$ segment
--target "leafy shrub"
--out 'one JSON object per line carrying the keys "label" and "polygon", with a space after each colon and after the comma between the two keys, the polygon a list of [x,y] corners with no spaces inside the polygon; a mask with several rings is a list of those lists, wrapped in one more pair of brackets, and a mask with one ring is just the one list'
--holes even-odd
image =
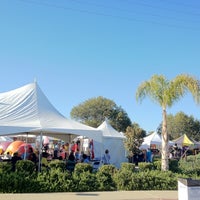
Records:
{"label": "leafy shrub", "polygon": [[73,173],[73,179],[74,183],[77,183],[73,185],[75,186],[74,189],[74,193],[75,191],[78,192],[82,192],[93,191],[97,191],[99,188],[99,183],[96,178],[96,174],[94,173],[89,172],[91,171],[84,171],[81,173]]}
{"label": "leafy shrub", "polygon": [[34,191],[38,191],[40,186],[39,185],[36,179],[32,176],[27,176],[27,174],[23,172],[17,172],[19,173],[13,172],[12,172],[8,174],[0,173],[0,183],[1,187],[0,188],[0,192],[7,193],[29,193]]}
{"label": "leafy shrub", "polygon": [[156,170],[161,170],[161,160],[157,160],[159,161],[154,161],[153,163],[155,171]]}
{"label": "leafy shrub", "polygon": [[102,165],[99,169],[96,174],[97,180],[99,184],[99,190],[104,191],[111,191],[116,190],[116,186],[113,176],[114,178],[114,174],[117,173],[117,170],[114,165]]}
{"label": "leafy shrub", "polygon": [[75,184],[73,190],[76,191],[80,191],[84,192],[89,191],[95,191],[99,188],[98,183],[96,179],[96,176],[93,172],[92,174],[93,169],[92,165],[87,163],[77,163],[75,167],[74,171],[72,175],[73,180]]}
{"label": "leafy shrub", "polygon": [[177,188],[177,181],[178,173],[177,175],[169,171],[165,172],[160,171],[156,170],[138,171],[140,172],[131,173],[130,171],[120,170],[119,171],[115,176],[115,181],[117,186],[117,190],[176,190]]}
{"label": "leafy shrub", "polygon": [[154,170],[153,171],[149,171],[143,172],[136,174],[133,175],[133,179],[132,180],[135,184],[136,182],[134,189],[141,190],[176,190],[177,188],[177,178],[173,173],[169,171],[165,172]]}
{"label": "leafy shrub", "polygon": [[139,170],[140,171],[144,171],[153,170],[154,168],[154,164],[152,163],[140,162],[139,164],[138,162]]}
{"label": "leafy shrub", "polygon": [[66,167],[66,165],[64,161],[60,160],[52,160],[49,164],[49,168],[52,169],[60,169],[61,171],[65,171]]}
{"label": "leafy shrub", "polygon": [[36,170],[36,167],[34,163],[32,161],[28,160],[19,160],[21,161],[17,161],[16,164],[16,170],[17,174],[19,172],[23,172],[30,175],[34,173],[33,172],[37,171]]}
{"label": "leafy shrub", "polygon": [[125,167],[121,167],[121,168],[118,172],[114,174],[113,179],[114,179],[117,190],[131,190],[133,188],[132,181],[132,174],[134,173],[133,168]]}
{"label": "leafy shrub", "polygon": [[161,155],[154,155],[153,158],[153,162],[160,161],[161,161]]}
{"label": "leafy shrub", "polygon": [[[71,173],[66,170],[63,170],[64,162],[59,160],[52,161],[48,170],[43,170],[39,173],[34,171],[34,164],[30,161],[19,161],[16,166],[16,171],[12,173],[10,163],[0,163],[0,192],[8,193],[45,192],[72,192],[101,191],[130,190],[177,190],[177,178],[191,178],[200,179],[200,159],[195,159],[191,157],[187,163],[185,160],[175,161],[170,161],[169,166],[171,171],[164,172],[159,170],[155,170],[155,168],[161,168],[161,161],[157,161],[153,163],[139,163],[139,168],[142,170],[136,171],[135,169],[135,165],[131,163],[122,163],[120,170],[116,169],[114,165],[102,165],[97,172],[93,172],[92,165],[85,163],[80,163],[76,165],[74,171]],[[179,169],[181,173],[173,173]]]}
{"label": "leafy shrub", "polygon": [[195,156],[187,156],[190,157],[186,160],[182,159],[179,161],[179,169],[181,174],[184,174],[188,176],[189,177],[194,177],[192,178],[196,177],[195,178],[199,176],[200,176],[200,161],[199,159],[195,159]]}
{"label": "leafy shrub", "polygon": [[91,164],[85,163],[78,163],[75,165],[74,174],[79,175],[84,172],[90,171],[88,172],[92,173],[93,168]]}
{"label": "leafy shrub", "polygon": [[169,162],[169,170],[175,173],[181,172],[180,171],[179,166],[179,161],[175,159],[170,159]]}
{"label": "leafy shrub", "polygon": [[10,173],[12,171],[12,167],[11,162],[0,162],[0,174],[1,172],[4,173]]}
{"label": "leafy shrub", "polygon": [[53,168],[48,171],[45,171],[45,170],[38,174],[37,179],[37,180],[40,184],[40,188],[38,192],[69,192],[73,191],[74,186],[73,185],[73,181],[71,176],[69,172],[67,171],[63,172],[60,168],[57,169]]}
{"label": "leafy shrub", "polygon": [[135,170],[135,164],[133,163],[121,163],[121,168],[119,169],[124,170],[126,170],[134,172]]}

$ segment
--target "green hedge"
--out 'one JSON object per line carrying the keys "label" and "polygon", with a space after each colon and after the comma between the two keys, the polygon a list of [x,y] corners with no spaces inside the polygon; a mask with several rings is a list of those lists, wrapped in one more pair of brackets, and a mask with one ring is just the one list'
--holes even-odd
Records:
{"label": "green hedge", "polygon": [[170,161],[170,167],[171,171],[163,172],[160,169],[161,164],[159,160],[152,163],[139,163],[139,170],[135,168],[135,165],[131,163],[122,163],[120,169],[118,169],[112,165],[102,165],[97,171],[93,171],[91,164],[82,163],[76,164],[74,171],[70,172],[65,168],[66,166],[63,161],[54,161],[50,163],[48,169],[44,169],[40,172],[36,172],[34,163],[30,161],[19,161],[16,165],[16,171],[12,172],[10,163],[0,162],[0,193],[17,193],[60,192],[74,192],[97,191],[106,191],[129,190],[177,190],[177,182],[178,178],[191,178],[200,179],[200,159],[196,159],[190,158],[189,161]]}

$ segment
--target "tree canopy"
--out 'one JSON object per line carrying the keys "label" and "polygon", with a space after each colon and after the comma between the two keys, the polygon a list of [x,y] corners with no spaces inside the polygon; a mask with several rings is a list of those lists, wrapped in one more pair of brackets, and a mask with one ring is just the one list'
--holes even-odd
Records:
{"label": "tree canopy", "polygon": [[[200,121],[196,119],[191,115],[192,116],[189,116],[182,112],[179,112],[175,115],[171,115],[173,114],[167,115],[168,128],[168,133],[170,137],[171,140],[175,139],[185,134],[190,138],[192,138],[195,140],[200,141],[200,134],[199,136],[200,130]],[[159,131],[160,133],[162,128],[160,124]]]}
{"label": "tree canopy", "polygon": [[119,106],[117,106],[115,102],[109,99],[108,99],[101,96],[98,97],[89,99],[82,103],[77,106],[73,107],[73,108],[70,113],[71,118],[75,119],[80,122],[82,123],[97,128],[106,118],[110,121],[109,122],[117,131],[122,132],[120,131],[125,132],[126,128],[131,125],[131,121],[126,112]]}

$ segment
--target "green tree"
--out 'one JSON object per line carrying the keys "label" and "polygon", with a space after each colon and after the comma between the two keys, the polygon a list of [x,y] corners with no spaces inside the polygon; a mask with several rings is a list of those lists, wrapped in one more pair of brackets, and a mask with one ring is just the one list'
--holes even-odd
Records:
{"label": "green tree", "polygon": [[179,112],[175,115],[171,115],[173,114],[167,115],[167,122],[168,128],[167,128],[169,136],[171,140],[175,139],[185,134],[190,138],[192,138],[199,141],[200,139],[200,134],[199,136],[200,128],[200,121],[199,121],[192,116],[189,116],[182,112]]}
{"label": "green tree", "polygon": [[126,128],[131,125],[131,121],[127,114],[121,107],[117,106],[115,102],[106,98],[100,96],[98,97],[89,99],[82,103],[72,109],[70,114],[71,118],[78,120],[80,122],[85,124],[97,128],[106,118],[110,121],[109,122],[113,127],[114,128],[120,132],[125,132]]}
{"label": "green tree", "polygon": [[[176,115],[172,115],[172,114],[167,115],[167,128],[169,136],[169,139],[172,140],[177,138],[185,134],[190,138],[191,138],[197,141],[200,141],[200,122],[199,120],[194,118],[191,114],[191,116],[189,116],[182,112],[178,112]],[[162,130],[162,124],[161,122],[158,129],[158,133],[161,134]]]}
{"label": "green tree", "polygon": [[143,141],[143,137],[147,136],[146,135],[146,132],[142,129],[140,128],[138,124],[134,123],[132,125],[127,127],[126,132],[124,134],[126,139],[124,140],[124,144],[125,148],[127,151],[129,160],[131,161],[131,158],[133,158],[133,155],[139,152],[139,148],[141,145]]}
{"label": "green tree", "polygon": [[200,84],[199,80],[189,75],[183,74],[176,76],[175,78],[170,81],[166,79],[163,75],[156,75],[152,76],[150,80],[143,82],[138,88],[136,92],[136,98],[137,102],[138,100],[142,101],[146,96],[148,96],[154,101],[159,104],[159,105],[162,109],[162,135],[161,133],[162,139],[162,147],[161,154],[162,158],[161,165],[161,169],[166,172],[169,168],[168,151],[168,146],[169,136],[167,130],[167,108],[170,107],[181,98],[189,91],[192,95],[196,103],[200,103]]}

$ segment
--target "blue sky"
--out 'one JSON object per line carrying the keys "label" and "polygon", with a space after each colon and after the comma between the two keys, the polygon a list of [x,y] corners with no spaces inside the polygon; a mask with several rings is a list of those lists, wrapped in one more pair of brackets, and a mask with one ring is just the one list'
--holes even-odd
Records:
{"label": "blue sky", "polygon": [[[200,2],[196,0],[187,1],[183,0],[109,0],[60,0],[56,1],[50,0],[16,0],[10,1],[0,0],[0,62],[1,76],[0,93],[20,87],[36,80],[43,91],[53,105],[65,116],[69,119],[71,109],[84,101],[94,97],[102,96],[112,100],[126,111],[133,122],[137,123],[148,132],[156,129],[161,121],[161,108],[147,98],[140,104],[136,102],[135,93],[140,84],[155,74],[161,74],[170,79],[181,73],[187,73],[195,76],[200,80],[200,25]],[[181,111],[200,120],[200,107],[195,104],[191,96],[188,95],[168,110],[168,114],[175,114]]]}

